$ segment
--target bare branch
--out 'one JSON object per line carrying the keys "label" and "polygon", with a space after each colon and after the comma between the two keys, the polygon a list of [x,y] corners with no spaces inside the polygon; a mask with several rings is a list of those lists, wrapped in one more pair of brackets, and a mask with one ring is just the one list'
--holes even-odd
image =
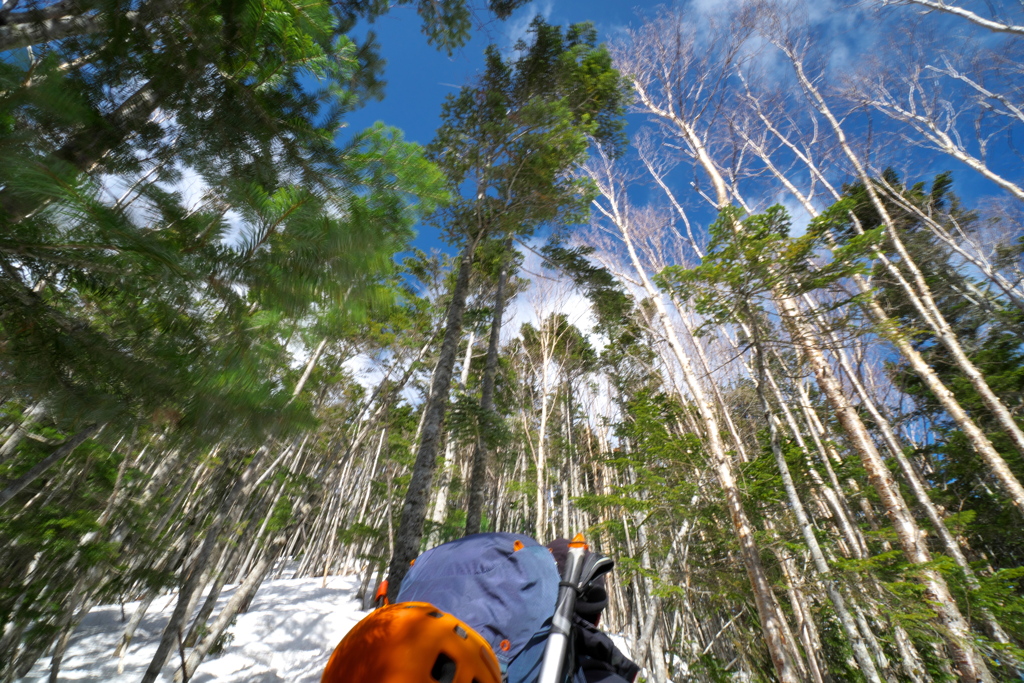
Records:
{"label": "bare branch", "polygon": [[956,5],[946,3],[944,0],[903,0],[903,2],[895,3],[883,0],[882,5],[897,4],[912,4],[924,7],[931,11],[938,11],[960,17],[970,22],[994,32],[1024,35],[1024,26],[985,18],[971,11]]}

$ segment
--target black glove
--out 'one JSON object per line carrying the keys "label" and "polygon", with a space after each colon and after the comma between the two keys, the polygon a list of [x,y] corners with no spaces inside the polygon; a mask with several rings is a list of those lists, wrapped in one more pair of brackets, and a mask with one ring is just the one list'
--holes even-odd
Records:
{"label": "black glove", "polygon": [[588,680],[607,680],[607,676],[601,676],[600,673],[616,674],[627,681],[632,682],[639,672],[639,667],[617,648],[608,635],[598,630],[593,624],[578,616],[574,616],[575,648],[576,655]]}

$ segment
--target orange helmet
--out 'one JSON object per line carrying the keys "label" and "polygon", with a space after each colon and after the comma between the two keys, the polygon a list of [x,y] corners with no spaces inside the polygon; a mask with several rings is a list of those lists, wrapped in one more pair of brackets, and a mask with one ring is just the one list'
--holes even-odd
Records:
{"label": "orange helmet", "polygon": [[386,606],[376,610],[362,620],[347,634],[334,651],[323,673],[321,683],[502,683],[498,662],[488,643],[474,630],[455,617],[423,602],[404,602]]}

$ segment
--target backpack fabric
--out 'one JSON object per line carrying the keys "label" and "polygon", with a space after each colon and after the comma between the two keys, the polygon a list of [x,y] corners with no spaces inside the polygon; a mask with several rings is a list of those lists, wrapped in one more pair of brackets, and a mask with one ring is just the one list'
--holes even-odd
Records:
{"label": "backpack fabric", "polygon": [[560,579],[555,562],[549,550],[528,536],[508,533],[483,533],[469,536],[428,550],[417,559],[402,583],[396,602],[415,601],[428,602],[462,620],[488,641],[497,658],[508,683],[533,683],[537,679],[557,598]]}

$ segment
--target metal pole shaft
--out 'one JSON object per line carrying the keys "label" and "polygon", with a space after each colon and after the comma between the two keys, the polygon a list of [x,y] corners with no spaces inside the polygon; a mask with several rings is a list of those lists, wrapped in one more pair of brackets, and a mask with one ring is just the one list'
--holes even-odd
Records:
{"label": "metal pole shaft", "polygon": [[563,683],[565,660],[572,632],[572,618],[577,597],[577,589],[583,565],[583,561],[587,546],[581,535],[577,535],[570,544],[558,595],[550,633],[545,647],[545,651],[538,683]]}

